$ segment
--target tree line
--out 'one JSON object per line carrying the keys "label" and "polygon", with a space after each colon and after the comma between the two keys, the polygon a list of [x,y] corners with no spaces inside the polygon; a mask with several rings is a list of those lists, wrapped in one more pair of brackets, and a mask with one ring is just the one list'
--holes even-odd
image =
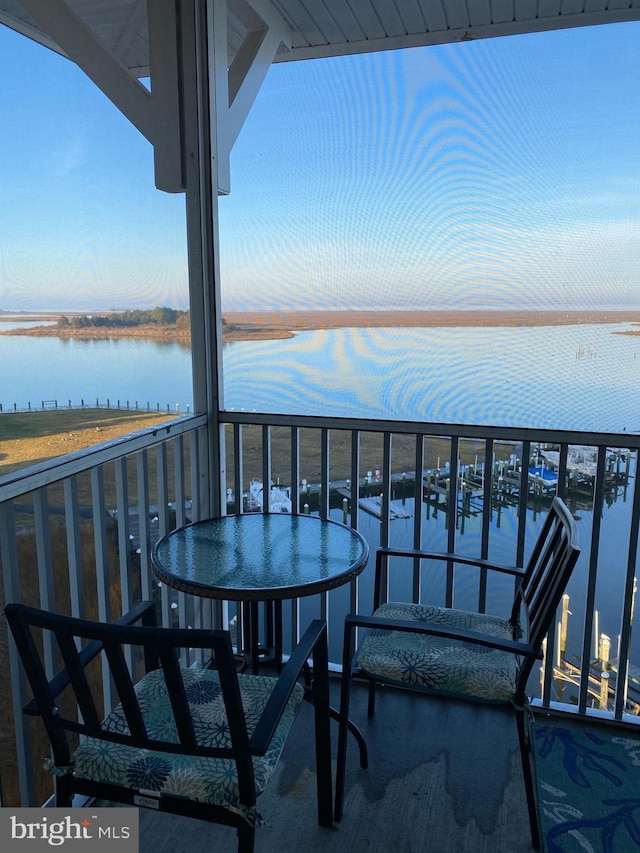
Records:
{"label": "tree line", "polygon": [[132,327],[144,325],[171,326],[181,329],[189,329],[190,325],[189,311],[185,311],[164,306],[159,306],[152,309],[136,309],[102,315],[92,314],[68,316],[62,315],[57,322],[57,328],[118,327]]}

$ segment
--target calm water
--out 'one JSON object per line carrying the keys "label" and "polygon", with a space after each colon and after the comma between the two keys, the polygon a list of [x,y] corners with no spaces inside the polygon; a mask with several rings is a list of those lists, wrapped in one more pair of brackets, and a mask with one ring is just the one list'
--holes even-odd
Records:
{"label": "calm water", "polygon": [[285,411],[436,422],[636,432],[640,429],[637,401],[640,390],[640,337],[611,333],[630,326],[591,325],[566,327],[415,329],[344,329],[304,333],[285,341],[262,341],[228,345],[225,354],[225,407],[268,412]]}
{"label": "calm water", "polygon": [[[290,340],[241,342],[225,345],[225,404],[227,409],[348,416],[637,433],[640,426],[640,337],[612,334],[629,326],[594,325],[545,328],[501,329],[478,328],[377,330],[345,329],[302,333]],[[190,352],[177,344],[127,340],[65,341],[55,338],[0,337],[0,402],[5,410],[40,406],[43,400],[93,405],[96,401],[165,408],[186,412],[192,405]],[[603,513],[596,608],[601,614],[600,630],[611,636],[614,653],[621,622],[624,574],[632,494],[620,494]],[[583,553],[569,590],[571,597],[570,648],[580,653],[592,514],[588,507],[576,506]],[[517,520],[515,508],[507,508],[491,522],[491,558],[512,562]],[[446,516],[421,506],[430,548],[446,548]],[[477,554],[481,533],[478,518],[471,517],[457,530],[458,549]],[[391,522],[391,544],[411,546],[413,518]],[[379,521],[361,512],[361,528],[374,550],[379,542]],[[463,605],[473,606],[477,580],[471,574],[457,586]],[[334,607],[348,609],[348,589],[336,591]],[[444,594],[443,576],[430,583],[432,600]],[[640,631],[635,631],[632,660],[640,665]],[[544,515],[530,511],[531,536]],[[362,583],[363,606],[368,606],[371,591]],[[313,616],[314,601],[304,601],[305,615]]]}
{"label": "calm water", "polygon": [[[288,340],[235,342],[225,346],[225,408],[237,410],[383,418],[450,423],[468,423],[636,433],[640,428],[637,400],[640,393],[640,337],[613,334],[627,325],[587,325],[566,327],[415,329],[343,329],[301,333]],[[81,399],[130,405],[192,408],[191,354],[178,344],[143,340],[64,340],[53,338],[0,337],[0,402],[4,408],[39,406],[44,399],[79,405]]]}
{"label": "calm water", "polygon": [[81,399],[87,405],[106,404],[107,398],[114,408],[119,400],[123,408],[128,403],[145,409],[148,403],[154,410],[159,404],[162,409],[179,407],[182,413],[192,406],[191,356],[188,350],[175,343],[123,339],[119,340],[65,340],[57,338],[0,337],[0,401],[5,411],[13,409],[15,403],[19,409],[42,406],[42,401],[57,400],[59,405],[81,405]]}
{"label": "calm water", "polygon": [[[605,508],[603,515],[594,608],[598,613],[599,632],[608,635],[611,641],[611,657],[615,659],[622,621],[624,578],[627,557],[626,550],[629,536],[630,492],[626,497],[621,493],[620,498]],[[577,664],[582,656],[590,544],[589,537],[593,514],[591,510],[570,504],[578,523],[582,552],[567,589],[570,600],[566,658]],[[498,512],[494,510],[489,536],[489,559],[511,565],[515,559],[515,546],[518,520],[516,506],[505,506]],[[447,514],[423,503],[419,509],[423,518],[423,545],[432,550],[446,551],[448,547]],[[455,551],[472,555],[479,554],[482,531],[480,515],[457,521]],[[478,571],[458,567],[455,585],[456,607],[476,611],[478,599]],[[489,582],[487,608],[489,612],[507,613],[514,589],[509,580],[494,573]],[[413,547],[414,502],[395,502],[409,512],[411,517],[392,520],[390,527],[390,545],[409,549]],[[433,567],[423,573],[423,587],[430,603],[445,606],[445,569]],[[362,511],[359,515],[359,529],[368,541],[373,553],[380,542],[379,520]],[[359,577],[359,601],[362,612],[370,611],[373,599],[373,569],[370,561],[370,568]],[[349,588],[343,587],[332,592],[331,617],[339,622],[350,611]],[[529,509],[527,523],[527,549],[531,548],[544,520],[544,513]],[[321,616],[319,599],[302,599],[300,603],[302,623]],[[390,588],[390,600],[406,600],[412,593],[409,579]],[[341,660],[341,632],[334,632],[330,639],[331,660]],[[640,666],[640,631],[633,634],[630,659],[636,666]],[[575,695],[575,690],[566,685],[566,700]],[[332,518],[342,521],[342,512],[333,509]],[[595,658],[597,653],[592,647],[590,657]]]}

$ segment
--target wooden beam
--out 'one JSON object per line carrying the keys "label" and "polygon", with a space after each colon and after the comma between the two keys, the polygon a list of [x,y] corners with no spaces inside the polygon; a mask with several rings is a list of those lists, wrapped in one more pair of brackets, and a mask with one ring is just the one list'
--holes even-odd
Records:
{"label": "wooden beam", "polygon": [[[282,41],[282,33],[265,28],[261,31],[251,33],[246,39],[247,50],[239,51],[229,72],[230,82],[233,78],[234,86],[233,99],[230,86],[229,99],[229,130],[234,144],[255,100]],[[236,67],[240,59],[241,65]]]}
{"label": "wooden beam", "polygon": [[[24,0],[22,5],[59,49],[79,66],[154,147],[155,183],[160,190],[179,193],[185,189],[185,148],[183,112],[181,100],[177,20],[179,0],[154,0],[147,4],[151,92],[141,84],[119,60],[118,55],[110,54],[64,0]],[[229,0],[236,16],[246,29],[244,40],[230,68],[227,53],[227,1],[209,0],[209,70],[211,85],[212,111],[217,151],[218,193],[230,192],[230,153],[270,67],[282,44],[291,49],[291,29],[267,0]],[[140,5],[134,14],[136,22],[140,13]],[[122,54],[123,45],[118,45],[117,54]]]}
{"label": "wooden beam", "polygon": [[243,24],[247,30],[244,40],[230,67],[228,62],[227,41],[227,5],[213,0],[212,42],[214,46],[210,72],[215,82],[215,116],[218,159],[218,192],[224,194],[230,192],[230,153],[270,67],[281,45],[291,48],[291,29],[268,1],[262,0],[232,0],[233,13]]}
{"label": "wooden beam", "polygon": [[157,188],[169,192],[184,191],[183,159],[183,135],[180,100],[176,14],[176,0],[154,0],[148,5],[149,53],[152,88],[151,92],[134,77],[115,55],[109,53],[79,17],[72,11],[64,0],[25,0],[24,7],[38,24],[69,58],[74,61],[154,147],[155,179]]}
{"label": "wooden beam", "polygon": [[177,17],[177,0],[154,0],[147,5],[149,40],[149,59],[152,90],[152,141],[154,149],[155,182],[157,187],[168,192],[182,192],[185,188],[184,163],[184,124],[180,86]]}
{"label": "wooden beam", "polygon": [[63,0],[23,0],[22,5],[44,31],[55,41],[68,57],[76,63],[149,141],[153,142],[153,124],[151,114],[151,94],[127,69],[111,56],[84,23],[68,6]]}

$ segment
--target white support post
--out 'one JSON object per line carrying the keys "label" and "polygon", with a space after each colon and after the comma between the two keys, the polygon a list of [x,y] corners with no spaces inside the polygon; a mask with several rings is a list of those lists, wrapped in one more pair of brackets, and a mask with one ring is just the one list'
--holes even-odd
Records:
{"label": "white support post", "polygon": [[175,0],[155,0],[147,3],[147,10],[149,37],[149,61],[152,86],[152,142],[154,149],[155,182],[157,188],[169,192],[181,192],[185,190],[184,158],[183,153],[185,145],[180,86],[176,5]]}

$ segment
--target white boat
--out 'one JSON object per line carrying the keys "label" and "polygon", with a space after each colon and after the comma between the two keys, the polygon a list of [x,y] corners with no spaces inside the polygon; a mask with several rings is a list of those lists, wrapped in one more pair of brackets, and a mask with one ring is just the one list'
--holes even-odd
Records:
{"label": "white boat", "polygon": [[[568,448],[566,467],[568,471],[584,476],[592,478],[596,476],[598,459],[598,448],[591,446],[573,445]],[[542,450],[539,455],[550,465],[556,469],[559,467],[559,451]],[[607,463],[610,468],[619,460],[618,454],[614,450],[607,449]]]}
{"label": "white boat", "polygon": [[[279,512],[288,513],[292,513],[292,504],[290,494],[290,489],[281,487],[271,483],[270,488],[269,503],[268,510],[275,513]],[[249,498],[249,504],[250,508],[256,511],[263,511],[265,507],[264,483],[260,480],[254,479],[250,481]]]}

